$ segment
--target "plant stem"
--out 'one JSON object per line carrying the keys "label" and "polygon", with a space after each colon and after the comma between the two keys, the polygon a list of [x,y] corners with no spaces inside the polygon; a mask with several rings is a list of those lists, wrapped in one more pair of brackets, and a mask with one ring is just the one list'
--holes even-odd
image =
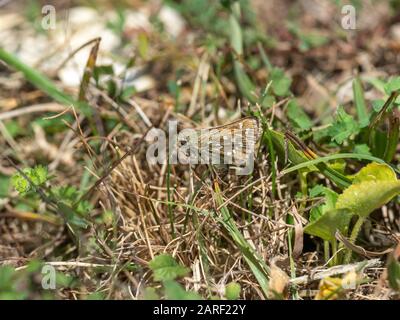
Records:
{"label": "plant stem", "polygon": [[[365,220],[365,217],[358,216],[358,218],[352,230],[349,241],[354,244],[360,231],[363,224]],[[352,252],[351,248],[350,250],[349,248],[348,250],[345,257],[345,264],[346,264],[350,263]]]}
{"label": "plant stem", "polygon": [[334,240],[331,242],[332,248],[332,257],[333,257],[332,261],[332,265],[334,266],[338,264],[337,249],[337,242],[338,241]]}
{"label": "plant stem", "polygon": [[329,245],[329,241],[325,240],[324,241],[324,256],[325,262],[329,261],[329,256],[330,250]]}

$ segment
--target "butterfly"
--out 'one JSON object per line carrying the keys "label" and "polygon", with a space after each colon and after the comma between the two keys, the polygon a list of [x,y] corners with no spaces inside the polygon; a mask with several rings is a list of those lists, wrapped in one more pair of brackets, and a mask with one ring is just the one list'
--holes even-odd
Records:
{"label": "butterfly", "polygon": [[183,163],[198,164],[225,164],[237,166],[241,166],[248,163],[249,161],[253,161],[257,143],[262,133],[262,127],[257,118],[249,116],[224,125],[203,129],[184,129],[178,135],[178,148],[179,158]]}

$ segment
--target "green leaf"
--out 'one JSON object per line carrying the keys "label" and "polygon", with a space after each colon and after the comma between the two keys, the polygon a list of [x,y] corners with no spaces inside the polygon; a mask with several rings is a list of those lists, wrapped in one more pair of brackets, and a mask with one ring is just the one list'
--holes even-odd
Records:
{"label": "green leaf", "polygon": [[278,68],[273,68],[271,72],[270,78],[272,82],[271,86],[274,92],[277,96],[286,96],[290,93],[289,91],[291,83],[291,79],[285,75],[284,71],[282,69]]}
{"label": "green leaf", "polygon": [[[330,161],[327,159],[338,159],[343,156],[349,157],[358,158],[355,154],[332,155],[325,157],[320,157],[313,160],[309,160],[304,153],[297,150],[292,143],[286,140],[284,135],[278,131],[270,130],[272,141],[279,157],[280,160],[284,159],[286,155],[289,160],[295,165],[282,171],[282,173],[286,174],[293,171],[302,169],[310,171],[318,170],[329,179],[342,189],[350,185],[350,181],[343,174],[322,162]],[[359,158],[367,158],[363,156]]]}
{"label": "green leaf", "polygon": [[165,293],[166,298],[170,300],[202,300],[201,296],[194,292],[189,291],[185,291],[180,284],[175,281],[171,280],[168,280],[163,282]]}
{"label": "green leaf", "polygon": [[133,86],[126,86],[128,87],[124,88],[120,96],[120,98],[124,101],[129,100],[137,91],[135,87]]}
{"label": "green leaf", "polygon": [[379,100],[373,100],[372,103],[373,110],[377,113],[381,110],[385,103],[385,101],[381,99],[377,99]]}
{"label": "green leaf", "polygon": [[309,117],[308,116],[301,107],[297,104],[296,100],[293,99],[288,103],[287,108],[287,112],[289,120],[291,121],[294,126],[302,130],[306,130],[312,127],[312,123]]}
{"label": "green leaf", "polygon": [[355,144],[354,151],[355,153],[360,154],[371,155],[370,149],[368,145],[366,144],[357,144],[356,146]]}
{"label": "green leaf", "polygon": [[385,92],[389,95],[393,92],[400,90],[400,77],[394,77],[396,78],[392,78],[384,87]]}
{"label": "green leaf", "polygon": [[378,78],[367,78],[366,81],[371,84],[371,85],[382,93],[385,93],[385,85],[386,85],[385,81],[382,80]]}
{"label": "green leaf", "polygon": [[113,76],[114,74],[113,66],[111,65],[101,65],[99,66],[95,66],[93,70],[93,77],[95,80],[98,85],[101,76],[106,75],[108,75]]}
{"label": "green leaf", "polygon": [[23,194],[27,193],[31,188],[30,183],[19,173],[17,173],[12,176],[11,180],[13,187],[19,192],[17,193]]}
{"label": "green leaf", "polygon": [[260,99],[259,104],[264,108],[269,108],[273,106],[276,102],[276,100],[275,96],[271,94],[264,94]]}
{"label": "green leaf", "polygon": [[16,273],[14,268],[10,266],[4,265],[5,266],[0,266],[0,292],[5,291],[9,291],[12,289],[13,285],[13,279]]}
{"label": "green leaf", "polygon": [[387,141],[385,145],[385,149],[383,157],[384,160],[389,163],[391,162],[396,154],[400,133],[400,117],[394,113],[390,113],[389,115],[388,113],[388,123],[389,121],[388,128],[386,133],[387,139]]}
{"label": "green leaf", "polygon": [[56,274],[56,283],[57,287],[66,288],[73,288],[77,286],[78,284],[78,280],[72,276],[57,271]]}
{"label": "green leaf", "polygon": [[41,261],[37,260],[31,260],[28,264],[26,269],[25,270],[26,273],[31,273],[38,272],[42,269],[43,265],[43,263]]}
{"label": "green leaf", "polygon": [[328,188],[321,185],[316,185],[316,186],[312,188],[309,192],[310,197],[314,197],[323,195],[325,197],[324,204],[320,206],[311,209],[310,214],[310,222],[313,222],[317,220],[327,211],[335,209],[335,205],[337,200],[338,194],[332,190]]}
{"label": "green leaf", "polygon": [[36,186],[38,186],[42,184],[47,181],[48,177],[48,173],[47,168],[41,165],[37,165],[29,174],[29,177]]}
{"label": "green leaf", "polygon": [[241,289],[241,285],[235,282],[230,282],[232,283],[227,284],[225,288],[225,297],[229,300],[236,300],[239,298]]}
{"label": "green leaf", "polygon": [[339,144],[341,144],[352,135],[358,133],[360,128],[358,124],[351,115],[347,114],[342,106],[339,106],[337,110],[336,118],[328,130],[328,135],[332,137],[334,141],[335,141]]}
{"label": "green leaf", "polygon": [[335,234],[337,229],[343,234],[347,234],[348,226],[350,222],[351,218],[353,214],[349,210],[345,209],[333,209],[326,212],[316,220],[310,223],[304,228],[304,232],[308,233],[308,234],[320,237],[324,240],[331,241],[335,240]]}
{"label": "green leaf", "polygon": [[161,254],[163,255],[156,256],[149,264],[150,269],[154,272],[154,281],[163,281],[176,279],[178,277],[182,277],[187,275],[190,269],[178,264],[174,258],[168,254]]}
{"label": "green leaf", "polygon": [[[299,164],[308,161],[307,157],[301,152],[296,149],[292,144],[293,143],[288,142],[285,137],[281,132],[273,130],[270,130],[271,134],[272,141],[280,159],[284,159],[285,157],[285,153],[287,150],[287,157],[294,165]],[[313,169],[316,170],[315,166]]]}
{"label": "green leaf", "polygon": [[299,47],[301,51],[306,51],[313,48],[321,46],[325,44],[329,41],[329,38],[322,34],[318,32],[313,31],[309,32],[305,32],[301,30],[299,25],[291,21],[290,20],[287,24],[288,30],[293,34],[299,38],[300,42],[300,43]]}
{"label": "green leaf", "polygon": [[21,127],[19,123],[15,120],[9,120],[4,122],[6,128],[11,137],[15,138],[17,135],[25,133],[26,128]]}
{"label": "green leaf", "polygon": [[58,209],[63,215],[67,221],[67,222],[76,227],[84,229],[88,227],[88,222],[82,217],[81,217],[79,213],[72,208],[69,204],[64,202],[60,200],[57,204]]}
{"label": "green leaf", "polygon": [[85,200],[81,200],[79,203],[75,204],[75,201],[80,198],[80,194],[77,189],[73,186],[62,186],[64,187],[59,187],[54,189],[54,193],[59,200],[67,205],[72,208],[73,207],[77,214],[84,216],[88,214],[92,209],[93,207],[91,203]]}
{"label": "green leaf", "polygon": [[[24,168],[22,171],[30,181],[27,180],[22,174],[18,172],[13,175],[11,179],[12,184],[17,191],[21,194],[25,194],[33,188],[41,185],[45,183],[48,179],[48,173],[47,168],[41,165],[39,165],[33,168]],[[29,183],[32,182],[33,186]]]}
{"label": "green leaf", "polygon": [[339,195],[336,205],[336,209],[348,209],[352,212],[362,217],[367,217],[370,213],[388,202],[395,196],[400,193],[400,182],[397,178],[395,172],[388,166],[384,164],[370,163],[359,171],[354,177],[352,185],[345,189],[341,195]]}
{"label": "green leaf", "polygon": [[300,46],[300,50],[302,51],[306,51],[310,49],[322,46],[329,42],[329,38],[321,34],[314,32],[309,32],[311,33],[304,34],[300,34],[300,39],[301,41]]}

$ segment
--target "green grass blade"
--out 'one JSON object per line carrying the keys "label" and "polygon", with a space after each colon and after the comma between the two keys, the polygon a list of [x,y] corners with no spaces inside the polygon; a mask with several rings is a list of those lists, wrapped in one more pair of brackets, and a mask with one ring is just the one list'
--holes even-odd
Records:
{"label": "green grass blade", "polygon": [[[230,32],[230,43],[232,48],[238,56],[242,56],[243,52],[242,30],[239,22],[240,14],[240,2],[234,2],[231,7],[231,13],[229,18]],[[257,101],[255,94],[254,96],[255,87],[254,85],[243,69],[243,67],[240,61],[236,60],[234,63],[234,72],[237,84],[242,95],[252,103],[256,103]]]}
{"label": "green grass blade", "polygon": [[[234,241],[238,246],[250,268],[251,269],[266,297],[268,297],[269,285],[269,268],[262,259],[255,251],[247,241],[239,230],[234,221],[229,211],[226,206],[221,206],[221,212],[222,216],[219,221],[225,229],[230,235]],[[217,184],[215,186],[215,195],[216,201],[219,206],[223,204],[223,200],[220,193],[220,190]]]}
{"label": "green grass blade", "polygon": [[385,161],[390,162],[394,157],[396,153],[399,139],[400,127],[399,129],[400,123],[400,119],[397,115],[393,114],[389,115],[389,126],[387,134],[387,140],[384,155],[383,157]]}
{"label": "green grass blade", "polygon": [[346,153],[338,153],[340,154],[335,154],[323,157],[319,157],[319,158],[313,160],[309,160],[291,167],[281,171],[282,176],[295,171],[315,165],[319,163],[329,162],[330,161],[340,159],[354,159],[374,161],[380,163],[386,163],[385,161],[379,158],[372,156],[364,154]]}
{"label": "green grass blade", "polygon": [[[299,165],[303,163],[309,163],[310,161],[305,155],[304,153],[296,149],[290,141],[286,141],[288,147],[285,147],[285,137],[282,133],[270,129],[270,131],[275,148],[282,158],[287,151],[287,157],[295,166]],[[301,168],[307,168],[310,170],[318,170],[329,179],[333,182],[339,187],[343,189],[349,186],[351,182],[350,180],[340,173],[322,163],[324,161],[320,161],[312,165],[301,166]]]}
{"label": "green grass blade", "polygon": [[359,122],[361,128],[368,126],[369,122],[369,117],[365,100],[364,96],[364,92],[361,81],[358,76],[356,77],[353,82],[353,97],[356,108],[357,113]]}
{"label": "green grass blade", "polygon": [[77,101],[72,97],[56,87],[56,85],[48,78],[39,72],[25,64],[15,56],[1,48],[0,49],[0,60],[4,61],[8,65],[14,69],[23,73],[25,79],[35,86],[37,88],[42,91],[61,104],[68,106],[72,105],[81,109],[85,114],[85,115],[90,114],[90,108],[85,104]]}

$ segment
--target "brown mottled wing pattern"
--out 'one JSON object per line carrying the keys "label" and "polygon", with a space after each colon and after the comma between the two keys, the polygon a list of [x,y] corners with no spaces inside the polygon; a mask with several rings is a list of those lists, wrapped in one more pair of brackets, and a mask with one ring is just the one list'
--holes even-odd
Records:
{"label": "brown mottled wing pattern", "polygon": [[244,163],[251,154],[255,152],[257,143],[262,133],[262,129],[258,120],[254,117],[247,117],[228,124],[203,130],[202,129],[199,135],[199,142],[198,144],[200,149],[208,149],[211,155],[214,150],[214,154],[218,153],[221,157],[220,163],[226,163],[238,165]]}

